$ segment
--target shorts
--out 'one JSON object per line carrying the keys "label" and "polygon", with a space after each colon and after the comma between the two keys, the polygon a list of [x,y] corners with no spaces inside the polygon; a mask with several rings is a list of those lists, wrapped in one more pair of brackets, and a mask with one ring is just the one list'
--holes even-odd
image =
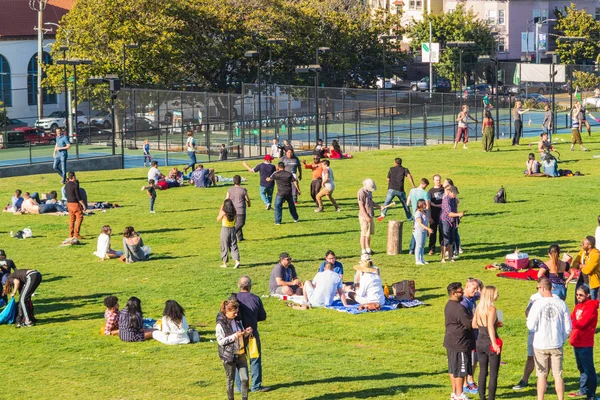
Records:
{"label": "shorts", "polygon": [[550,365],[551,363],[552,374],[555,380],[558,378],[562,377],[563,365],[563,347],[555,349],[550,349],[542,350],[534,348],[534,358],[536,370],[536,375],[539,377],[547,377],[548,375]]}
{"label": "shorts", "polygon": [[359,218],[361,233],[360,232],[361,237],[369,237],[374,234],[374,228],[373,219],[371,218],[367,218],[360,216],[359,217]]}
{"label": "shorts", "polygon": [[463,143],[468,143],[468,127],[458,127],[457,133],[455,141],[458,143],[463,137]]}
{"label": "shorts", "polygon": [[531,331],[528,332],[527,347],[527,353],[528,357],[534,357],[533,341],[534,339],[535,332]]}
{"label": "shorts", "polygon": [[572,132],[571,144],[576,144],[582,145],[582,141],[579,129],[574,128],[573,127]]}
{"label": "shorts", "polygon": [[[284,286],[278,286],[272,293],[272,294],[283,295],[282,289],[283,291]],[[295,294],[296,292],[296,290],[300,287],[297,285],[293,285],[289,286],[286,287],[289,287]]]}
{"label": "shorts", "polygon": [[442,222],[442,246],[448,246],[456,242],[458,240],[456,240],[458,228],[448,223],[444,222]]}
{"label": "shorts", "polygon": [[455,377],[465,377],[472,374],[471,352],[458,352],[447,350],[448,365],[448,369],[449,373]]}

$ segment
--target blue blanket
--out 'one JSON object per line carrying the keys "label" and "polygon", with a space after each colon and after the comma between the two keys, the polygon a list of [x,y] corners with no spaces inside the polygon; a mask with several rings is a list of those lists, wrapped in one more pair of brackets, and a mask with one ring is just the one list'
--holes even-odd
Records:
{"label": "blue blanket", "polygon": [[[419,300],[402,300],[386,299],[385,305],[381,307],[379,311],[389,311],[394,310],[398,308],[410,308],[424,305],[426,304]],[[332,305],[325,308],[333,309],[342,312],[353,314],[359,314],[368,312],[370,311],[364,310],[358,310],[359,306],[358,304],[345,307],[340,300],[335,300]]]}
{"label": "blue blanket", "polygon": [[17,310],[17,306],[14,298],[15,297],[11,298],[8,304],[0,314],[0,324],[13,324],[16,316]]}

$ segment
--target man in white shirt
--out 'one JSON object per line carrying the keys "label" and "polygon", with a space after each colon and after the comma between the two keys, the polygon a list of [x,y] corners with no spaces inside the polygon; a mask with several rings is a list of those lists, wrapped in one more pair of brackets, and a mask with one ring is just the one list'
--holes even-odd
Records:
{"label": "man in white shirt", "polygon": [[151,167],[148,172],[147,176],[148,180],[154,180],[154,182],[158,182],[163,175],[158,168],[158,162],[154,159],[151,163]]}
{"label": "man in white shirt", "polygon": [[552,285],[548,279],[543,278],[537,283],[537,288],[542,297],[532,305],[527,318],[527,326],[529,330],[535,332],[533,342],[537,380],[537,386],[538,400],[543,400],[546,389],[548,370],[551,365],[558,400],[564,400],[564,382],[562,377],[563,361],[563,346],[571,331],[571,322],[568,308],[564,301],[551,295]]}
{"label": "man in white shirt", "polygon": [[348,306],[345,295],[342,289],[342,280],[339,274],[333,271],[333,264],[329,262],[325,264],[323,271],[316,274],[312,281],[306,281],[304,285],[304,300],[309,303],[314,307],[330,306],[333,302],[335,295],[338,294],[344,306]]}

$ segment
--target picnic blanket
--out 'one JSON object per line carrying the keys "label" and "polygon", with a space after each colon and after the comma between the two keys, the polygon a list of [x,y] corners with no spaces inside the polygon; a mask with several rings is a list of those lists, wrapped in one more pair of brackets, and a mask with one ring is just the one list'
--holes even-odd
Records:
{"label": "picnic blanket", "polygon": [[[425,303],[419,300],[398,300],[391,298],[387,298],[384,306],[381,307],[379,311],[391,311],[400,308],[411,308],[423,305],[425,305]],[[359,310],[359,304],[350,305],[347,307],[342,304],[341,300],[335,300],[332,305],[324,308],[332,309],[341,312],[345,312],[351,314],[360,314],[368,312],[375,312],[377,311]],[[283,300],[290,301],[301,305],[305,304],[303,296],[285,296],[274,294],[273,296]]]}
{"label": "picnic blanket", "polygon": [[0,314],[0,324],[13,324],[17,311],[17,306],[14,297],[9,300],[8,304]]}
{"label": "picnic blanket", "polygon": [[[537,269],[532,268],[516,272],[501,272],[496,275],[499,277],[511,279],[525,280],[529,280],[538,281],[538,274],[539,270]],[[580,272],[580,270],[576,270],[575,277],[570,283],[576,283]],[[568,273],[565,273],[565,280],[568,276]]]}

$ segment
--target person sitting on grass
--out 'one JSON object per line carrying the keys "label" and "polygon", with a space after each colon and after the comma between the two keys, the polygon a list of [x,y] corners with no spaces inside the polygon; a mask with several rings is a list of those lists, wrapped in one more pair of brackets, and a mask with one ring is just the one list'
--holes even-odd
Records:
{"label": "person sitting on grass", "polygon": [[286,252],[280,253],[280,261],[273,269],[271,273],[269,286],[271,294],[290,296],[295,295],[303,295],[301,280],[297,276],[295,268],[291,263],[291,256]]}
{"label": "person sitting on grass", "polygon": [[318,272],[323,272],[325,268],[324,268],[327,263],[331,263],[333,266],[333,271],[340,275],[340,277],[343,282],[343,277],[344,271],[342,263],[336,260],[336,255],[333,250],[328,250],[325,254],[325,259],[321,264],[319,267]]}
{"label": "person sitting on grass", "polygon": [[167,300],[164,308],[161,326],[160,330],[156,330],[152,332],[152,337],[156,340],[164,344],[171,345],[186,344],[190,343],[188,332],[189,327],[185,315],[184,309],[174,300]]}
{"label": "person sitting on grass", "polygon": [[528,161],[526,163],[526,168],[527,168],[524,172],[526,176],[532,176],[536,177],[541,176],[545,176],[545,174],[540,172],[541,165],[540,162],[535,159],[535,154],[533,153],[529,153],[528,157]]}
{"label": "person sitting on grass", "polygon": [[120,339],[125,342],[140,342],[146,340],[152,339],[152,329],[143,329],[143,315],[140,298],[134,297],[130,297],[125,308],[119,312],[119,317],[118,322],[119,330],[118,334]]}
{"label": "person sitting on grass", "polygon": [[14,207],[15,210],[19,210],[20,209],[23,202],[22,191],[19,189],[17,189],[14,194],[11,200],[11,204],[13,208]]}
{"label": "person sitting on grass", "polygon": [[331,145],[329,149],[329,158],[332,159],[342,159],[346,158],[348,159],[352,158],[352,155],[350,154],[343,153],[339,144],[337,140],[333,140]]}
{"label": "person sitting on grass", "polygon": [[540,136],[540,140],[538,143],[538,152],[540,153],[540,157],[543,161],[545,159],[546,155],[550,154],[551,151],[557,151],[548,139],[548,134],[547,132],[543,132]]}
{"label": "person sitting on grass", "polygon": [[104,315],[105,319],[105,323],[103,327],[103,331],[105,336],[115,335],[119,335],[119,306],[117,297],[111,295],[104,298],[104,304],[106,308]]}
{"label": "person sitting on grass", "polygon": [[122,252],[111,249],[110,242],[110,238],[112,231],[111,227],[109,225],[105,225],[101,228],[101,232],[98,238],[97,249],[93,254],[101,259],[99,261],[103,261],[106,259],[112,259],[121,257],[123,254]]}
{"label": "person sitting on grass", "polygon": [[312,306],[315,307],[322,307],[331,306],[337,293],[344,306],[348,306],[345,295],[342,288],[343,284],[340,275],[333,271],[333,263],[327,262],[324,267],[323,271],[316,274],[312,281],[306,281],[304,284],[304,300]]}
{"label": "person sitting on grass", "polygon": [[169,173],[169,176],[164,180],[168,183],[168,188],[184,186],[183,175],[181,171],[179,171],[177,167],[173,167]]}
{"label": "person sitting on grass", "polygon": [[23,197],[24,199],[20,211],[16,211],[15,214],[41,214],[62,215],[63,213],[56,204],[51,203],[47,204],[39,204],[32,198],[28,192],[24,192]]}
{"label": "person sitting on grass", "polygon": [[548,154],[545,158],[542,163],[543,170],[545,175],[549,177],[556,177],[560,176],[558,169],[557,160],[552,155]]}
{"label": "person sitting on grass", "polygon": [[195,170],[191,173],[190,178],[190,182],[195,184],[196,188],[207,188],[211,186],[215,186],[217,181],[216,180],[214,170],[213,168],[209,168],[205,169],[203,165],[199,164]]}
{"label": "person sitting on grass", "polygon": [[130,263],[141,261],[145,261],[149,259],[150,250],[146,245],[145,247],[141,237],[137,231],[131,226],[127,226],[124,231],[123,236],[123,240],[124,252],[120,259],[125,262]]}
{"label": "person sitting on grass", "polygon": [[381,306],[385,305],[386,298],[383,290],[381,278],[378,269],[374,268],[371,260],[361,260],[360,264],[353,267],[354,269],[360,273],[358,287],[353,291],[349,289],[347,293],[349,298],[362,305],[364,304],[377,303]]}

